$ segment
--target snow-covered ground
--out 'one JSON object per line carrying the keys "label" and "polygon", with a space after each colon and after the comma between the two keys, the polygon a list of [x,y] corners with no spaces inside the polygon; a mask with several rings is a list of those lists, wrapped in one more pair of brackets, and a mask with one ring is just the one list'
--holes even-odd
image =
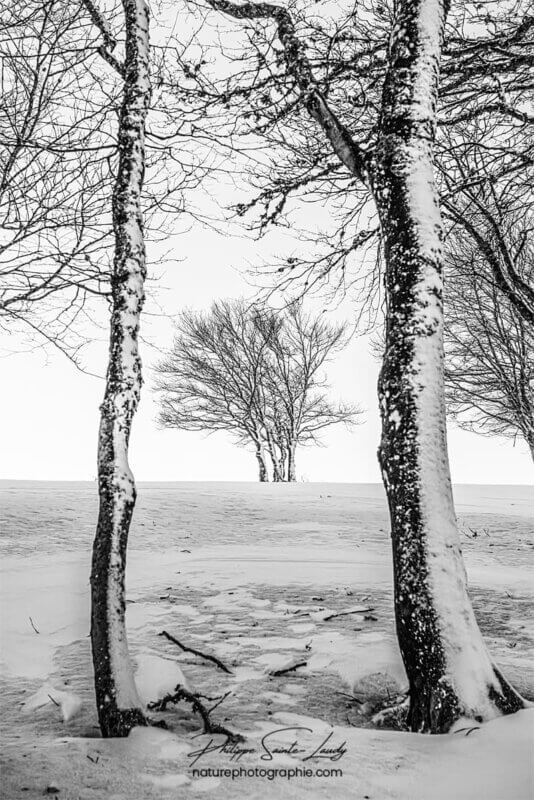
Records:
{"label": "snow-covered ground", "polygon": [[[245,736],[244,752],[197,752],[206,747],[210,737],[199,737],[199,720],[186,708],[170,709],[163,715],[174,730],[138,730],[126,741],[105,742],[98,738],[90,662],[88,576],[96,503],[94,484],[0,484],[4,557],[0,582],[3,706],[1,735],[4,754],[2,789],[4,798],[40,797],[47,791],[66,799],[179,797],[210,792],[228,797],[340,797],[361,798],[525,800],[534,797],[533,710],[437,738],[375,729],[372,715],[404,689],[405,677],[394,638],[387,514],[381,487],[340,485],[166,484],[141,486],[129,552],[127,620],[139,691],[146,702],[160,698],[179,682],[210,696],[231,693],[213,713],[214,720]],[[529,487],[458,487],[455,492],[472,595],[477,615],[495,660],[521,692],[534,696],[534,589],[532,571],[534,501]],[[157,635],[164,630],[194,648],[216,655],[233,671],[230,676]],[[328,738],[329,757],[306,759]],[[272,753],[273,749],[287,750],[294,740],[300,752]],[[300,664],[292,671],[279,676],[272,673]],[[218,774],[233,769],[250,773]]]}

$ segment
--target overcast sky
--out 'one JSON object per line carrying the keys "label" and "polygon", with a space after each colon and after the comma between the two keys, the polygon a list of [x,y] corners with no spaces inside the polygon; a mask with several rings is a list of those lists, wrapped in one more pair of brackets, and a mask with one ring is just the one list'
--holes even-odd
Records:
{"label": "overcast sky", "polygon": [[[96,446],[99,406],[103,393],[103,380],[81,373],[61,355],[48,352],[20,352],[21,343],[14,337],[3,342],[13,353],[2,358],[2,390],[0,398],[0,417],[3,429],[0,479],[92,480],[96,474]],[[131,465],[138,480],[256,480],[256,462],[253,454],[233,444],[231,438],[221,433],[206,435],[158,429],[155,420],[157,408],[151,388],[153,378],[149,368],[157,358],[155,351],[143,345],[146,379],[140,409],[135,419],[131,443]],[[369,353],[368,339],[355,338],[328,371],[334,394],[347,401],[359,403],[365,411],[362,424],[350,433],[343,429],[331,430],[324,438],[325,448],[301,448],[297,463],[298,478],[311,481],[380,482],[376,451],[380,435],[376,395],[377,362]],[[169,267],[160,281],[159,301],[169,315],[186,306],[206,308],[215,297],[235,297],[252,291],[242,270],[254,257],[257,245],[250,240],[240,240],[198,228],[171,241],[181,262]],[[534,476],[533,464],[521,439],[514,447],[511,441],[465,433],[451,426],[449,440],[453,481],[460,483],[490,483],[529,484]],[[166,318],[149,317],[143,325],[150,338],[163,348],[171,343],[172,322]],[[92,345],[87,354],[87,365],[101,372],[107,349],[104,330],[100,341]],[[350,316],[350,305],[332,313],[338,318]]]}

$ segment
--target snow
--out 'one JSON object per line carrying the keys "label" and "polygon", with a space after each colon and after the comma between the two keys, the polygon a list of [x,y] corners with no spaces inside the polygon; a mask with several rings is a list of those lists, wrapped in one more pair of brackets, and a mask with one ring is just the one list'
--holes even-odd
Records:
{"label": "snow", "polygon": [[158,789],[165,790],[171,790],[190,783],[190,779],[185,773],[169,773],[162,775],[145,775],[141,776],[141,779],[146,782],[151,784]]}
{"label": "snow", "polygon": [[199,792],[208,792],[212,791],[216,789],[220,786],[221,782],[218,778],[201,778],[194,781],[191,785],[191,790]]}
{"label": "snow", "polygon": [[[387,800],[504,800],[530,800],[534,778],[532,760],[534,710],[478,725],[467,737],[464,730],[437,737],[358,727],[358,704],[335,716],[340,707],[339,677],[349,693],[375,687],[375,676],[386,676],[399,688],[405,679],[394,636],[390,602],[391,570],[390,544],[379,499],[360,503],[342,537],[336,534],[348,513],[343,494],[353,489],[327,489],[337,497],[326,512],[317,487],[298,486],[283,512],[291,522],[292,504],[305,497],[306,510],[298,506],[299,526],[291,534],[282,525],[268,548],[263,533],[274,511],[262,494],[263,513],[253,538],[231,540],[244,503],[236,502],[217,529],[218,543],[188,543],[191,554],[181,553],[168,528],[140,530],[129,556],[127,621],[139,692],[144,703],[162,696],[184,680],[179,650],[157,635],[164,628],[202,650],[222,656],[228,643],[235,656],[230,676],[205,663],[182,665],[195,688],[208,694],[232,691],[214,717],[259,746],[263,735],[284,727],[306,727],[302,741],[311,747],[330,732],[336,744],[346,741],[347,753],[339,763],[344,777],[265,781],[256,779],[232,781],[222,776],[196,779],[191,774],[189,752],[198,746],[198,722],[182,727],[183,713],[167,712],[176,732],[137,727],[125,741],[94,738],[95,717],[89,642],[89,527],[86,540],[68,548],[60,541],[48,553],[46,543],[26,550],[29,534],[19,537],[21,553],[3,557],[0,590],[3,612],[0,619],[4,680],[12,689],[4,705],[6,747],[10,768],[5,777],[5,796],[12,800],[42,795],[48,784],[57,786],[65,796],[110,797],[121,800],[216,793],[229,799],[275,797],[292,800],[323,796],[383,798]],[[468,576],[475,595],[482,592],[488,617],[497,617],[491,647],[506,675],[512,669],[527,682],[533,678],[531,631],[522,625],[534,596],[531,575],[524,565],[532,550],[527,541],[528,521],[524,506],[520,516],[484,517],[491,536],[465,542]],[[339,612],[375,606],[374,621],[359,622],[355,613],[313,623],[309,616],[325,606]],[[180,529],[190,514],[179,493],[157,521]],[[69,737],[62,737],[62,709],[44,696],[49,693],[60,703],[62,692],[84,702],[69,720]],[[268,673],[307,660],[308,665],[279,678]],[[471,515],[478,502],[464,496],[469,525],[480,526]],[[295,757],[282,756],[272,766],[302,765]],[[205,765],[227,767],[229,763],[215,753]],[[241,762],[248,766],[265,766],[256,753]],[[274,736],[290,743],[294,730]],[[255,487],[244,487],[242,497],[254,497]],[[306,519],[315,535],[312,542],[306,531]],[[274,616],[258,619],[255,615],[268,610]],[[187,488],[194,502],[199,489]],[[27,513],[26,502],[20,517],[22,526]],[[155,506],[166,505],[159,492]]]}
{"label": "snow", "polygon": [[178,684],[189,690],[189,684],[179,665],[174,661],[151,654],[141,654],[136,657],[137,667],[135,674],[135,682],[139,696],[144,705],[160,700],[168,694],[173,694]]}
{"label": "snow", "polygon": [[274,637],[265,636],[263,637],[244,637],[234,640],[229,640],[228,644],[240,647],[251,647],[259,648],[264,650],[293,649],[303,650],[306,646],[309,640],[308,638],[294,637]]}
{"label": "snow", "polygon": [[300,662],[296,659],[294,655],[289,655],[277,653],[266,653],[254,659],[254,663],[260,665],[265,673],[271,674],[277,671],[288,669]]}
{"label": "snow", "polygon": [[188,753],[191,748],[191,743],[173,733],[154,727],[136,727],[131,731],[125,744],[129,753],[137,757],[148,756],[155,762],[166,761],[176,761]]}
{"label": "snow", "polygon": [[310,633],[316,629],[316,625],[313,623],[296,623],[287,626],[293,632],[299,634],[306,633]]}
{"label": "snow", "polygon": [[306,670],[310,672],[328,670],[336,672],[352,692],[363,678],[372,675],[383,674],[395,681],[400,692],[407,689],[407,678],[397,645],[394,639],[394,631],[390,635],[363,633],[356,640],[338,632],[319,633],[311,638],[311,655]]}
{"label": "snow", "polygon": [[[391,583],[391,568],[389,547],[380,552],[346,546],[293,545],[265,547],[261,545],[197,547],[194,557],[186,561],[181,554],[173,552],[152,552],[131,550],[128,559],[128,585],[130,597],[143,596],[155,582],[164,585],[175,579],[177,567],[181,572],[181,580],[200,587],[214,583],[233,586],[237,584],[310,585],[321,587],[344,585],[374,586],[388,589]],[[29,678],[45,678],[52,672],[56,648],[87,636],[89,632],[89,558],[86,553],[63,553],[59,556],[35,554],[31,557],[5,556],[1,562],[0,601],[4,611],[0,618],[3,667],[11,673]],[[481,565],[476,553],[465,555],[472,586],[509,588],[517,585],[521,591],[532,591],[532,575],[528,568],[496,563]],[[148,604],[134,603],[127,606],[127,617],[135,615],[135,629],[153,625],[155,617],[161,618],[161,609]],[[296,621],[292,613],[311,607],[277,602],[273,607],[281,612],[288,611],[287,619],[292,624]],[[36,634],[29,621],[30,615],[40,633]],[[227,608],[234,609],[237,605],[229,602]],[[229,622],[224,629],[232,630]]]}
{"label": "snow", "polygon": [[[270,600],[253,597],[249,592],[243,589],[222,593],[204,600],[204,605],[219,611],[234,610],[249,606],[258,609],[264,609],[270,605]],[[261,612],[257,611],[254,613],[258,614]]]}
{"label": "snow", "polygon": [[50,710],[59,708],[64,722],[68,722],[73,718],[81,711],[83,704],[82,699],[72,692],[58,689],[47,681],[40,689],[23,703],[22,710],[25,714],[31,712],[46,706],[50,706]]}

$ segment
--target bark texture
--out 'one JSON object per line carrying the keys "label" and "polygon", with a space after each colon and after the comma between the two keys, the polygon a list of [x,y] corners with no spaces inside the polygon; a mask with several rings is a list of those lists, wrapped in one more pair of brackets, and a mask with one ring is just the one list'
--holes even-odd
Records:
{"label": "bark texture", "polygon": [[379,141],[371,176],[385,243],[387,312],[386,350],[378,386],[383,427],[379,455],[391,515],[395,583],[395,607],[398,638],[410,685],[410,727],[417,731],[445,732],[461,714],[481,721],[523,707],[523,701],[492,664],[476,622],[468,594],[453,503],[447,451],[444,398],[441,224],[433,172],[433,149],[440,54],[445,12],[441,0],[401,0],[390,42],[390,62],[384,88]]}
{"label": "bark texture", "polygon": [[128,534],[136,497],[134,478],[128,464],[128,444],[133,416],[139,401],[142,379],[138,343],[140,317],[144,299],[144,283],[146,272],[141,199],[144,171],[144,144],[145,122],[150,96],[149,65],[148,11],[144,0],[123,0],[126,36],[123,99],[119,120],[119,162],[113,197],[113,222],[115,239],[109,360],[105,393],[102,405],[98,447],[99,515],[93,550],[91,581],[92,593],[91,636],[98,717],[103,737],[126,736],[133,726],[147,724],[135,684],[128,649],[125,624],[125,571]]}

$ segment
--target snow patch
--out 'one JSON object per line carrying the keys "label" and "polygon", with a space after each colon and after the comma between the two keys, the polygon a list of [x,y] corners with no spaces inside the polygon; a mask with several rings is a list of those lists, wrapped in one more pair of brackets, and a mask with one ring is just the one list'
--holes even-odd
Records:
{"label": "snow patch", "polygon": [[295,633],[308,633],[312,632],[317,629],[315,623],[297,623],[289,625],[288,624],[288,628]]}
{"label": "snow patch", "polygon": [[22,708],[23,712],[28,713],[48,705],[55,709],[59,708],[64,722],[68,722],[79,713],[83,705],[81,698],[72,692],[62,690],[58,689],[51,684],[47,682],[34,694],[24,702]]}
{"label": "snow patch", "polygon": [[189,685],[179,665],[174,661],[152,654],[139,654],[136,659],[138,665],[135,675],[135,681],[138,693],[144,705],[160,700],[168,694],[172,694],[178,684],[189,690]]}
{"label": "snow patch", "polygon": [[191,749],[191,744],[185,740],[168,731],[149,726],[145,727],[138,726],[131,731],[126,741],[127,750],[131,756],[138,757],[174,761],[188,754]]}
{"label": "snow patch", "polygon": [[352,691],[358,682],[371,675],[382,674],[389,676],[398,686],[401,691],[407,686],[407,680],[400,653],[394,639],[378,633],[361,634],[357,639],[347,637],[339,632],[332,631],[315,635],[311,641],[311,656],[304,671],[319,672],[326,669],[337,673],[348,687]]}
{"label": "snow patch", "polygon": [[254,659],[254,663],[262,666],[265,673],[270,674],[277,671],[289,669],[299,662],[296,660],[294,655],[290,656],[278,653],[266,653]]}
{"label": "snow patch", "polygon": [[168,790],[180,787],[190,783],[190,779],[185,773],[167,773],[169,774],[159,775],[145,774],[141,776],[141,780],[150,784],[159,789]]}
{"label": "snow patch", "polygon": [[211,791],[218,788],[221,782],[218,778],[213,778],[208,777],[202,778],[196,780],[191,783],[191,789],[198,792],[206,792]]}

